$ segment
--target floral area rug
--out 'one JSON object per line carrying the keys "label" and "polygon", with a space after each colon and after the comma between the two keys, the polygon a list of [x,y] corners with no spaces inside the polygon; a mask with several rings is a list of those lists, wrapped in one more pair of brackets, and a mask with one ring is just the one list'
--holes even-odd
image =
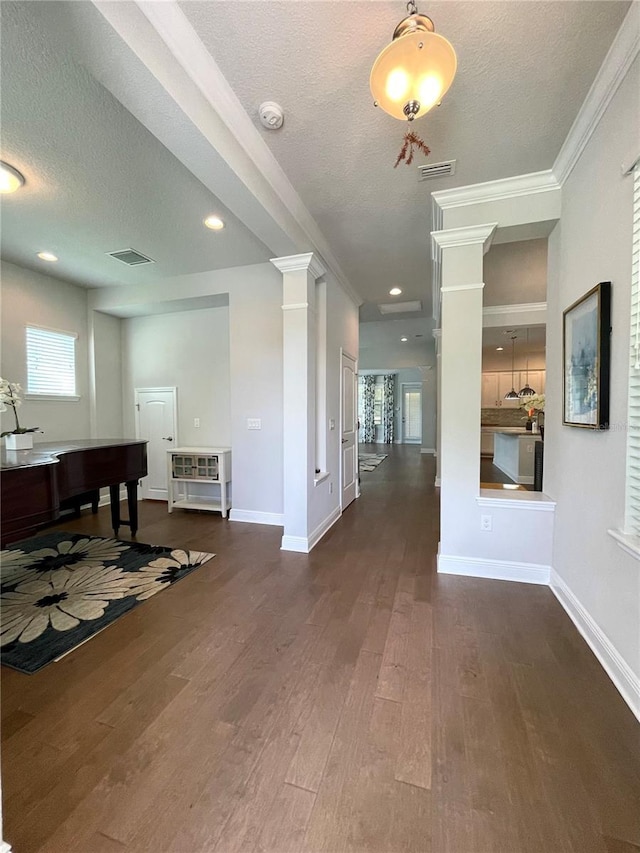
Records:
{"label": "floral area rug", "polygon": [[361,454],[359,457],[359,470],[366,472],[372,471],[383,461],[387,458],[387,454]]}
{"label": "floral area rug", "polygon": [[33,673],[77,646],[140,603],[166,588],[215,556],[211,553],[181,550],[69,533],[56,532],[18,542],[0,553],[0,630],[1,662],[22,672]]}

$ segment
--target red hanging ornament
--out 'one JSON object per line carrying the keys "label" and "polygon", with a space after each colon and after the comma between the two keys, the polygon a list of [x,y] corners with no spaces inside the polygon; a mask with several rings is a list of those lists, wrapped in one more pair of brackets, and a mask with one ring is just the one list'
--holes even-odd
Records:
{"label": "red hanging ornament", "polygon": [[407,131],[404,137],[402,146],[394,167],[395,169],[403,160],[408,167],[413,162],[414,154],[414,148],[420,150],[427,156],[431,153],[425,142],[413,131]]}

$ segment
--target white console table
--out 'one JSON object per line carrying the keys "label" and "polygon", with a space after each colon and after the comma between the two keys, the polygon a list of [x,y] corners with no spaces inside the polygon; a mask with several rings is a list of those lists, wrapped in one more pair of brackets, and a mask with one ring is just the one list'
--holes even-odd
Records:
{"label": "white console table", "polygon": [[[228,486],[231,480],[231,449],[227,447],[220,448],[204,447],[177,447],[167,451],[168,467],[168,513],[172,512],[174,508],[193,509],[208,511],[219,511],[225,519],[230,507]],[[219,485],[219,495],[214,496],[196,493],[189,487],[194,483]]]}

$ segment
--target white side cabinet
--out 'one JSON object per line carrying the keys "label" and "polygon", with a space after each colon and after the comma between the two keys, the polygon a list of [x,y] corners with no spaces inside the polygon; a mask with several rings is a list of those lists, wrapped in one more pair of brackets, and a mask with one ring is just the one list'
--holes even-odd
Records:
{"label": "white side cabinet", "polygon": [[[168,513],[172,512],[174,508],[194,509],[209,511],[219,511],[226,519],[230,504],[228,487],[231,479],[231,448],[191,447],[177,447],[167,451],[168,467]],[[219,494],[211,495],[202,486],[213,484],[219,486]]]}

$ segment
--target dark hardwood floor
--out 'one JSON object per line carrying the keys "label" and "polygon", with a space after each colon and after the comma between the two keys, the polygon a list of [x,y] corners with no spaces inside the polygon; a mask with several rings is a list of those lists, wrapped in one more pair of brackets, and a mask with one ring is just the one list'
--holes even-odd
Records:
{"label": "dark hardwood floor", "polygon": [[[176,512],[168,517],[165,504],[142,503],[138,541],[217,552],[215,559],[129,613],[68,656],[31,677],[2,669],[4,836],[16,853],[120,853],[124,851],[186,853],[357,853],[631,853],[640,850],[640,727],[548,588],[435,574],[438,525],[433,460],[414,447],[395,447],[375,472],[362,474],[362,495],[309,556],[279,551],[281,529],[226,522],[216,515]],[[109,512],[64,523],[64,529],[109,536]]]}

